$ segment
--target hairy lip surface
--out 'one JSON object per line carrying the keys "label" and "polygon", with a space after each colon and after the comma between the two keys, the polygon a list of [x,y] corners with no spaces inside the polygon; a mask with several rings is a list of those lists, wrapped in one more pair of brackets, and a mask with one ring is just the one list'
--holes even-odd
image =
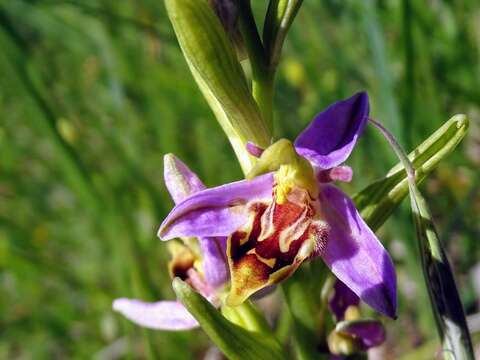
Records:
{"label": "hairy lip surface", "polygon": [[315,218],[317,212],[314,201],[310,198],[307,192],[301,189],[294,189],[285,203],[277,204],[274,199],[271,203],[261,202],[252,202],[249,207],[250,218],[246,225],[236,231],[229,237],[227,245],[227,254],[232,277],[232,287],[227,301],[233,305],[241,302],[253,293],[269,285],[276,283],[292,274],[304,260],[308,258],[314,251],[325,247],[328,233],[323,222]]}

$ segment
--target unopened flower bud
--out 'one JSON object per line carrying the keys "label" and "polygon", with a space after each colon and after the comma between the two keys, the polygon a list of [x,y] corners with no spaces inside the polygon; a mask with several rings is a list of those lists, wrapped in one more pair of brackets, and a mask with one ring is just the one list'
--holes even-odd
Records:
{"label": "unopened flower bud", "polygon": [[332,331],[328,337],[327,340],[330,352],[336,355],[350,355],[361,351],[362,347],[361,342],[357,339],[347,334],[341,333],[336,331]]}
{"label": "unopened flower bud", "polygon": [[211,5],[223,26],[226,32],[233,44],[236,50],[238,58],[241,60],[245,59],[247,57],[247,53],[245,50],[243,39],[239,29],[238,22],[239,13],[237,3],[233,0],[209,0],[210,5]]}
{"label": "unopened flower bud", "polygon": [[334,332],[340,334],[344,337],[349,337],[355,340],[356,348],[356,352],[361,351],[365,351],[373,347],[379,346],[385,341],[386,337],[385,329],[380,321],[369,319],[359,319],[357,320],[347,320],[337,323]]}

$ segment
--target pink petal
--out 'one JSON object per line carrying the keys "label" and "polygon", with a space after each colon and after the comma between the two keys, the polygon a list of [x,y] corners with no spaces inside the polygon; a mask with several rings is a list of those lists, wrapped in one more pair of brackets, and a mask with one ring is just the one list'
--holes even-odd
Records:
{"label": "pink petal", "polygon": [[162,330],[186,330],[198,327],[198,324],[194,317],[190,314],[182,304],[176,301],[162,301],[151,303],[133,299],[120,298],[113,301],[113,309],[119,312],[127,318],[138,325],[148,328]]}
{"label": "pink petal", "polygon": [[166,186],[172,198],[176,204],[180,202],[193,193],[197,192],[206,188],[197,175],[190,170],[185,164],[172,154],[168,154],[164,156],[164,178]]}
{"label": "pink petal", "polygon": [[317,177],[318,181],[324,183],[336,181],[347,182],[351,182],[353,175],[353,170],[348,166],[340,166],[325,170],[321,170],[317,172]]}

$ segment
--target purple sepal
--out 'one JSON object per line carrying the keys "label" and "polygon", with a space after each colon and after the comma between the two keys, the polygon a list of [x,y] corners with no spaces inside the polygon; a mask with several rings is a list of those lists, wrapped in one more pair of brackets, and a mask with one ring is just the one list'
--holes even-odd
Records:
{"label": "purple sepal", "polygon": [[168,240],[177,237],[218,237],[228,236],[245,223],[247,214],[245,204],[251,200],[271,198],[271,194],[273,182],[273,174],[269,173],[250,180],[244,180],[197,192],[175,206],[161,225],[157,235],[163,240]]}
{"label": "purple sepal", "polygon": [[162,301],[151,303],[133,299],[120,298],[113,301],[113,309],[122,314],[128,319],[141,326],[153,329],[162,330],[188,330],[199,326],[195,319],[186,309],[182,304],[176,301]]}
{"label": "purple sepal", "polygon": [[172,154],[168,154],[164,156],[164,178],[165,184],[173,200],[177,204],[193,193],[203,190],[206,188],[197,175],[190,170],[184,163]]}
{"label": "purple sepal", "polygon": [[345,100],[336,102],[315,117],[308,127],[298,136],[295,142],[295,147],[298,153],[308,159],[317,167],[321,169],[329,169],[339,165],[347,159],[352,151],[368,120],[369,108],[369,102],[367,93],[361,92]]}
{"label": "purple sepal", "polygon": [[211,237],[207,238],[201,237],[199,241],[200,246],[203,257],[203,262],[202,262],[205,279],[209,285],[215,288],[220,287],[228,281],[229,277],[226,255],[226,243],[227,239],[224,237]]}
{"label": "purple sepal", "polygon": [[373,232],[363,220],[349,197],[333,185],[320,184],[319,199],[324,217],[330,228],[327,244],[320,254],[333,273],[363,301],[381,313],[393,318],[396,314],[397,303],[396,294],[396,277],[393,263],[385,249]]}

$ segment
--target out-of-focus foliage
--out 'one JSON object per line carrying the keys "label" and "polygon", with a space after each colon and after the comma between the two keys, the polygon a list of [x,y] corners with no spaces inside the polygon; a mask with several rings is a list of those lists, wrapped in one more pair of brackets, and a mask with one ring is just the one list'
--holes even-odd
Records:
{"label": "out-of-focus foliage", "polygon": [[[231,148],[195,84],[177,44],[161,0],[36,0],[10,0],[0,2],[0,229],[0,358],[138,358],[185,359],[202,358],[209,344],[201,331],[178,333],[144,331],[111,312],[111,301],[118,296],[133,296],[147,300],[174,297],[166,269],[167,251],[155,236],[158,225],[172,204],[162,181],[162,153],[173,152],[197,171],[209,187],[237,179],[242,175]],[[480,4],[476,1],[363,0],[359,1],[305,1],[289,33],[278,75],[275,117],[275,134],[292,138],[327,104],[365,88],[371,95],[372,115],[391,129],[408,151],[423,140],[454,113],[465,112],[472,118],[469,137],[422,186],[453,266],[467,313],[472,320],[480,310],[480,222],[480,170]],[[379,232],[397,264],[400,298],[399,320],[386,323],[389,339],[386,344],[389,354],[421,359],[428,358],[439,347],[424,286],[408,207],[400,208]],[[396,160],[374,130],[367,130],[349,163],[355,169],[355,178],[346,188],[351,194],[385,173]],[[265,1],[254,1],[259,20],[265,9]],[[480,326],[471,322],[478,337]]]}

